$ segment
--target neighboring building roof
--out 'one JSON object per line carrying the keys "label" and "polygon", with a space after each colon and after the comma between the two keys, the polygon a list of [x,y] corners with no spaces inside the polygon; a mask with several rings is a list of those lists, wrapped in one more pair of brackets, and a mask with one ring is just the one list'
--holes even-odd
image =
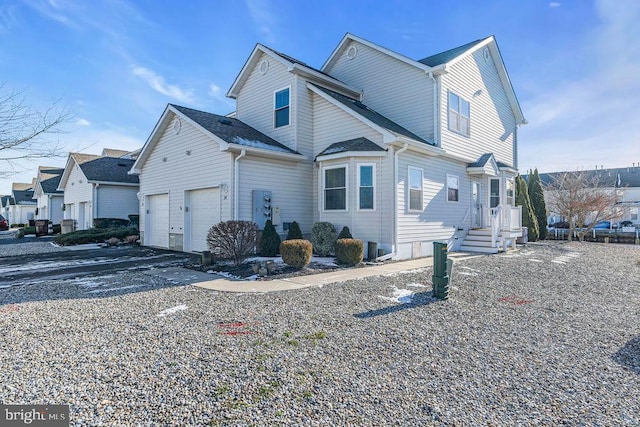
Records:
{"label": "neighboring building roof", "polygon": [[317,155],[320,156],[348,152],[358,151],[363,152],[386,151],[386,150],[363,136],[359,138],[333,143],[320,153]]}
{"label": "neighboring building roof", "polygon": [[[622,188],[633,187],[640,188],[640,167],[629,167],[623,168],[598,169],[594,170],[577,171],[586,174],[586,180],[590,182],[598,182],[598,187],[609,188]],[[566,173],[566,172],[539,173],[541,184],[546,185],[553,183],[554,179]],[[528,175],[523,176],[528,180]]]}
{"label": "neighboring building roof", "polygon": [[102,156],[113,157],[118,158],[123,157],[129,154],[130,152],[126,150],[117,149],[105,148],[104,148],[102,152]]}
{"label": "neighboring building roof", "polygon": [[172,104],[169,104],[174,108],[195,122],[206,130],[228,143],[246,147],[263,149],[281,153],[300,154],[295,151],[237,119],[197,110]]}
{"label": "neighboring building roof", "polygon": [[9,202],[9,204],[16,204],[14,203],[16,202],[12,203],[11,202],[12,197],[9,195],[4,195],[0,197],[1,204],[0,207],[4,207],[8,204],[6,203]]}
{"label": "neighboring building roof", "polygon": [[355,112],[377,125],[398,136],[404,136],[423,143],[431,145],[435,145],[428,141],[427,141],[403,127],[378,113],[359,101],[340,94],[314,84],[313,86],[349,108]]}
{"label": "neighboring building roof", "polygon": [[34,191],[32,183],[12,183],[12,196],[10,204],[25,205],[33,205],[37,203],[33,199],[33,195]]}
{"label": "neighboring building roof", "polygon": [[43,166],[39,166],[38,171],[38,180],[44,194],[63,194],[63,191],[57,189],[61,179],[64,169],[63,168],[59,168]]}
{"label": "neighboring building roof", "polygon": [[88,181],[99,182],[108,182],[128,184],[139,184],[139,177],[135,175],[129,175],[128,172],[133,165],[134,160],[130,159],[107,157],[77,153],[72,153],[71,156],[80,167]]}
{"label": "neighboring building roof", "polygon": [[478,44],[486,40],[486,38],[482,38],[463,45],[425,58],[417,61],[428,66],[433,67],[447,63],[451,61],[459,56],[463,54]]}

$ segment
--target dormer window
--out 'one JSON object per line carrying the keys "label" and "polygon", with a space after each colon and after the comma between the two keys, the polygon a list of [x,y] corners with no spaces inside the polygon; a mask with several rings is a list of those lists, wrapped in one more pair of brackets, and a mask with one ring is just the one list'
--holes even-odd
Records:
{"label": "dormer window", "polygon": [[449,107],[448,122],[448,129],[465,136],[470,136],[470,103],[453,92],[449,91],[448,98]]}
{"label": "dormer window", "polygon": [[274,101],[274,127],[277,128],[289,125],[290,121],[290,90],[291,89],[288,88],[275,92]]}

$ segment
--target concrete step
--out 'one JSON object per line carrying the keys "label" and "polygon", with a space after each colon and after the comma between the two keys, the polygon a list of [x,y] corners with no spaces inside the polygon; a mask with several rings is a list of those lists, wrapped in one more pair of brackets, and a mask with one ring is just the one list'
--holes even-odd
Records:
{"label": "concrete step", "polygon": [[461,251],[470,252],[482,253],[491,254],[495,254],[499,253],[497,248],[485,247],[472,246],[462,245],[460,248]]}
{"label": "concrete step", "polygon": [[483,228],[481,229],[471,229],[468,231],[468,235],[478,235],[491,236],[492,231],[490,230],[492,229]]}
{"label": "concrete step", "polygon": [[486,241],[490,242],[491,240],[491,236],[485,235],[467,235],[464,239],[465,241],[469,240],[470,241]]}

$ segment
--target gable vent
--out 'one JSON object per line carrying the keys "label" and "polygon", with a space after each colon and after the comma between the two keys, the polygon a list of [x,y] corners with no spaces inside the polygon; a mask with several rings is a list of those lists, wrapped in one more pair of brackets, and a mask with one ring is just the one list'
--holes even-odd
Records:
{"label": "gable vent", "polygon": [[220,119],[218,120],[221,124],[226,125],[232,125],[232,122],[230,120],[226,119]]}

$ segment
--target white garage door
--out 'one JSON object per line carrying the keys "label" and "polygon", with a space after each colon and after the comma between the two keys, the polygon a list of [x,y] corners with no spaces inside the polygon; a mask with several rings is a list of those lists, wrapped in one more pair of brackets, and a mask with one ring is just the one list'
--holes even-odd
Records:
{"label": "white garage door", "polygon": [[191,247],[191,251],[199,251],[209,250],[206,241],[207,233],[212,226],[220,222],[219,192],[219,188],[210,188],[206,189],[194,190],[189,191],[188,199],[189,203],[190,237]]}
{"label": "white garage door", "polygon": [[148,196],[146,209],[147,213],[146,219],[147,221],[146,231],[147,235],[145,237],[146,245],[157,247],[168,248],[169,244],[169,198],[168,194],[159,194],[159,195]]}

